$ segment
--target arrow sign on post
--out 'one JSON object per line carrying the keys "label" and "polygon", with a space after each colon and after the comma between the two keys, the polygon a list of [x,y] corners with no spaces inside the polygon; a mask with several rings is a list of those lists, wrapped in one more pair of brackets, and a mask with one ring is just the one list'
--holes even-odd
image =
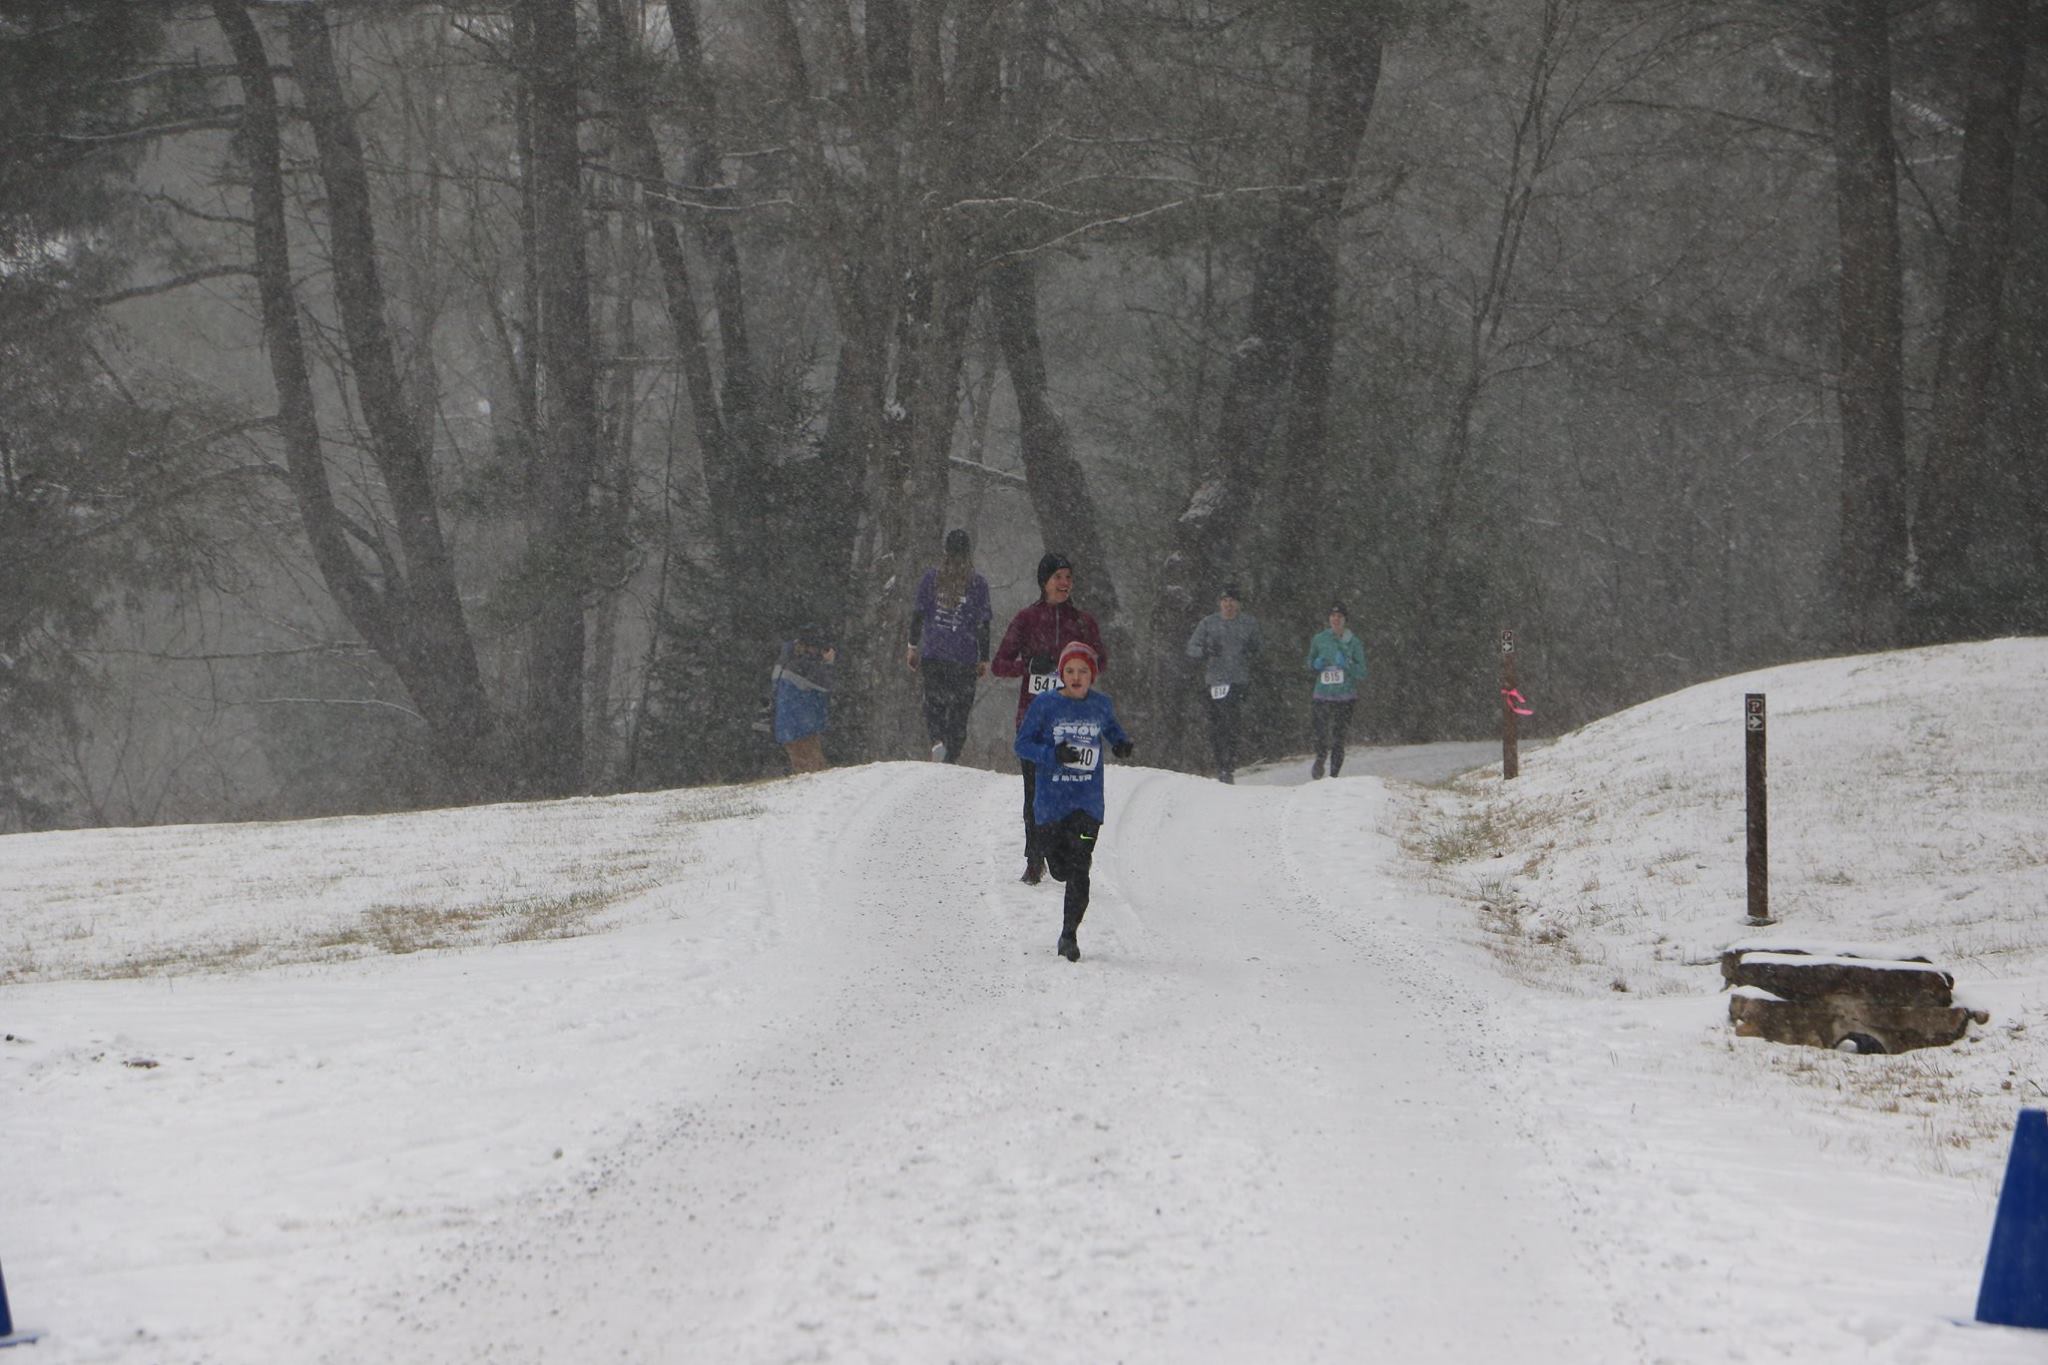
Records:
{"label": "arrow sign on post", "polygon": [[1774,924],[1769,908],[1766,778],[1766,714],[1764,693],[1745,695],[1745,749],[1747,924],[1758,927]]}

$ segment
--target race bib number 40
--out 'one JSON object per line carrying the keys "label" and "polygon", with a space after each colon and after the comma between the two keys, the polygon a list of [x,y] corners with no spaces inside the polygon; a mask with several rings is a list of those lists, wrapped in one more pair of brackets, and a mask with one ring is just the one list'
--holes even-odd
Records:
{"label": "race bib number 40", "polygon": [[1325,685],[1339,685],[1343,683],[1346,675],[1343,668],[1327,668],[1321,671],[1319,681]]}
{"label": "race bib number 40", "polygon": [[1062,765],[1067,768],[1079,771],[1092,771],[1099,767],[1100,759],[1100,751],[1096,747],[1075,745],[1079,757]]}
{"label": "race bib number 40", "polygon": [[1029,675],[1028,683],[1030,695],[1035,696],[1058,689],[1060,685],[1060,680],[1055,674],[1033,674]]}

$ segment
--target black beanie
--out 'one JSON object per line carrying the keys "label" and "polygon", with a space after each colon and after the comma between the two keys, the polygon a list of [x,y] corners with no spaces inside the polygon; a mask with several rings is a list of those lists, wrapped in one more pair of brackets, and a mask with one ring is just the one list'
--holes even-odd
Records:
{"label": "black beanie", "polygon": [[944,543],[946,553],[957,558],[966,558],[970,549],[970,540],[967,532],[963,529],[954,529],[947,533]]}
{"label": "black beanie", "polygon": [[1072,562],[1064,556],[1055,552],[1047,552],[1040,560],[1037,567],[1037,583],[1042,593],[1048,579],[1061,569],[1072,570]]}

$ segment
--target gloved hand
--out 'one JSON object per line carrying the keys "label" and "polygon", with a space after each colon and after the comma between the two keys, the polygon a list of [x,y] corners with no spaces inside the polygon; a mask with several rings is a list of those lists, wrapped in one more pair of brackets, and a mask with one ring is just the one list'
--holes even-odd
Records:
{"label": "gloved hand", "polygon": [[1054,669],[1054,661],[1050,656],[1042,655],[1033,655],[1028,662],[1028,671],[1033,674],[1051,674]]}
{"label": "gloved hand", "polygon": [[1063,764],[1074,764],[1079,762],[1082,757],[1081,751],[1070,743],[1065,741],[1059,741],[1054,748],[1054,755],[1057,761]]}
{"label": "gloved hand", "polygon": [[1134,755],[1136,747],[1135,742],[1130,740],[1126,740],[1112,746],[1112,754],[1120,760],[1128,760]]}

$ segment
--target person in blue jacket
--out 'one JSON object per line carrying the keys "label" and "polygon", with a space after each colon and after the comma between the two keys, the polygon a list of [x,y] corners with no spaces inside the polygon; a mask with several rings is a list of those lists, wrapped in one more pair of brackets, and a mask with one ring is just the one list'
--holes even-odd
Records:
{"label": "person in blue jacket", "polygon": [[830,695],[835,682],[836,650],[821,627],[807,625],[784,645],[772,673],[774,700],[773,736],[787,753],[793,774],[820,771],[827,766],[821,738],[829,723]]}
{"label": "person in blue jacket", "polygon": [[1085,642],[1068,643],[1058,657],[1059,689],[1042,693],[1030,702],[1013,745],[1020,759],[1035,766],[1034,811],[1037,841],[1049,873],[1064,884],[1063,926],[1056,950],[1071,963],[1080,960],[1076,933],[1089,904],[1092,855],[1105,812],[1102,761],[1105,748],[1119,759],[1130,759],[1136,746],[1119,724],[1111,698],[1091,688],[1097,669],[1097,652]]}
{"label": "person in blue jacket", "polygon": [[1359,694],[1358,685],[1368,673],[1362,642],[1347,628],[1345,608],[1341,602],[1330,606],[1327,627],[1312,638],[1306,666],[1317,678],[1311,697],[1315,752],[1310,778],[1323,778],[1327,760],[1329,776],[1338,776],[1345,758],[1345,733]]}

